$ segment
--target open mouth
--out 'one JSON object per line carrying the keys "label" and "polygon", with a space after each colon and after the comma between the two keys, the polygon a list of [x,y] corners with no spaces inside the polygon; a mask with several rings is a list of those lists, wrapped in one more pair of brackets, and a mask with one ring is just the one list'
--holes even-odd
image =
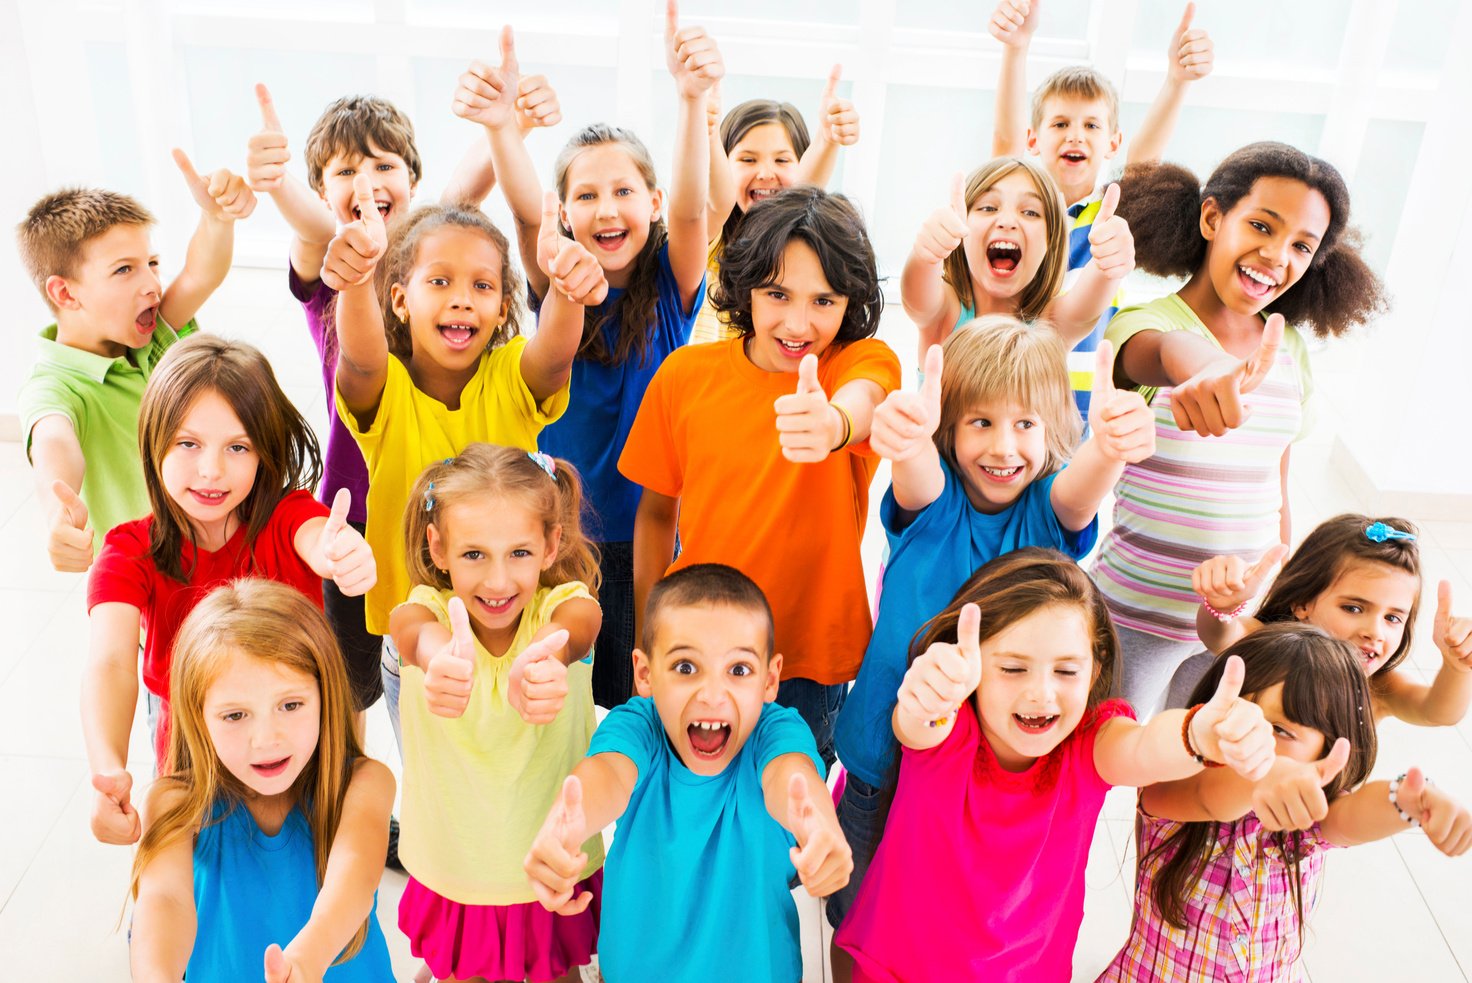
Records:
{"label": "open mouth", "polygon": [[[379,201],[375,200],[375,205],[381,217],[386,219],[391,209],[390,203],[383,201]],[[361,209],[355,204],[352,209],[355,219],[362,219]]]}
{"label": "open mouth", "polygon": [[216,506],[222,503],[228,495],[228,491],[209,489],[189,489],[189,493],[198,503],[208,506]]}
{"label": "open mouth", "polygon": [[1371,667],[1381,658],[1380,653],[1372,649],[1361,649],[1361,657],[1364,665],[1367,670]]}
{"label": "open mouth", "polygon": [[612,230],[594,233],[593,240],[598,247],[606,251],[615,251],[623,245],[628,236],[628,230]]}
{"label": "open mouth", "polygon": [[1000,468],[996,467],[981,466],[982,472],[995,481],[1006,482],[1013,480],[1024,470],[1022,465],[1017,466]]}
{"label": "open mouth", "polygon": [[506,614],[510,611],[515,600],[515,595],[504,598],[488,598],[476,595],[475,600],[482,611],[492,616],[501,616]]}
{"label": "open mouth", "polygon": [[1040,734],[1045,732],[1053,726],[1059,719],[1059,715],[1041,715],[1037,716],[1018,714],[1014,714],[1013,717],[1019,729],[1028,734]]}
{"label": "open mouth", "polygon": [[731,734],[731,725],[718,721],[696,721],[687,726],[687,735],[693,752],[698,758],[712,760],[720,757],[728,744]]}
{"label": "open mouth", "polygon": [[478,329],[473,325],[462,322],[451,322],[438,325],[438,329],[442,337],[450,347],[459,350],[468,348]]}
{"label": "open mouth", "polygon": [[748,197],[751,202],[755,202],[765,200],[779,193],[782,189],[778,187],[772,188],[751,188],[748,192]]}
{"label": "open mouth", "polygon": [[1066,163],[1075,165],[1087,162],[1088,158],[1086,153],[1078,150],[1067,150],[1060,154],[1061,159]]}
{"label": "open mouth", "polygon": [[145,309],[136,316],[135,323],[138,331],[143,334],[147,334],[151,332],[155,329],[157,321],[158,310],[158,306],[152,306]]}
{"label": "open mouth", "polygon": [[1009,240],[997,240],[988,244],[986,248],[986,256],[988,265],[994,274],[1001,276],[1010,276],[1015,272],[1020,262],[1021,254],[1021,245]]}
{"label": "open mouth", "polygon": [[1240,264],[1237,268],[1240,283],[1247,294],[1256,299],[1261,299],[1266,297],[1279,287],[1279,281],[1263,271]]}
{"label": "open mouth", "polygon": [[251,767],[259,776],[268,778],[280,775],[286,768],[291,760],[289,756],[273,762],[259,763],[252,763]]}
{"label": "open mouth", "polygon": [[800,359],[812,349],[814,343],[810,341],[798,341],[776,338],[779,348],[784,354],[793,358]]}

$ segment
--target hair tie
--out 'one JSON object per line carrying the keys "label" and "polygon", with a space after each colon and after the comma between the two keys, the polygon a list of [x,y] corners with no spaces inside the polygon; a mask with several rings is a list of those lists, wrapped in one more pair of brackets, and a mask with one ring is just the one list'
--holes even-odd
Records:
{"label": "hair tie", "polygon": [[527,456],[535,463],[551,478],[556,481],[556,470],[555,459],[543,452],[537,451],[527,452]]}
{"label": "hair tie", "polygon": [[428,513],[433,511],[435,507],[435,500],[433,495],[435,482],[431,481],[424,493],[424,511]]}
{"label": "hair tie", "polygon": [[1376,521],[1365,529],[1365,535],[1369,540],[1379,543],[1396,540],[1415,541],[1418,537],[1414,534],[1395,529],[1380,521]]}

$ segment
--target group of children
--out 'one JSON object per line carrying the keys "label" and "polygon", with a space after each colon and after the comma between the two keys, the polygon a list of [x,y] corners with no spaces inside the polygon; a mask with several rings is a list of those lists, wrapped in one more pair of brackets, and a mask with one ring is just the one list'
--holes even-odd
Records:
{"label": "group of children", "polygon": [[[1368,783],[1381,714],[1431,726],[1457,722],[1472,700],[1472,628],[1441,585],[1432,629],[1445,666],[1429,686],[1402,673],[1422,592],[1415,527],[1401,519],[1343,515],[1314,530],[1292,555],[1285,477],[1312,385],[1301,327],[1334,338],[1384,309],[1381,286],[1358,253],[1344,180],[1331,165],[1280,143],[1232,152],[1205,181],[1158,159],[1190,82],[1211,70],[1211,41],[1186,12],[1171,42],[1168,78],[1115,185],[1099,181],[1123,143],[1113,87],[1091,68],[1058,71],[1026,102],[1024,69],[1037,3],[1000,0],[990,28],[1004,47],[994,158],[953,181],[949,203],[924,221],[904,268],[899,295],[920,333],[919,386],[902,389],[900,357],[875,336],[884,302],[873,250],[854,203],[821,188],[860,122],[830,76],[814,137],[792,105],[759,99],[719,113],[720,49],[668,3],[664,47],[677,94],[674,169],[665,185],[639,137],[617,125],[591,125],[568,140],[545,192],[523,139],[562,116],[548,79],[520,75],[509,27],[496,65],[476,61],[459,77],[452,109],[481,129],[439,203],[410,209],[423,170],[409,119],[383,99],[350,96],[330,104],[305,139],[306,185],[285,170],[292,151],[265,87],[244,176],[179,164],[202,215],[180,275],[164,287],[149,240],[150,213],[126,195],[72,188],[42,198],[19,227],[20,253],[56,316],[20,405],[57,569],[86,571],[93,644],[81,695],[98,839],[136,845],[130,955],[137,980],[383,980],[391,976],[374,894],[390,841],[394,776],[361,751],[362,712],[384,697],[404,761],[398,857],[409,877],[397,917],[427,980],[575,980],[596,955],[604,979],[801,979],[794,886],[826,899],[837,979],[1069,979],[1092,831],[1110,786],[1140,787],[1135,919],[1105,980],[1293,980],[1327,850],[1419,827],[1449,856],[1472,847],[1472,815],[1412,767],[1393,783]],[[229,271],[234,223],[249,214],[265,193],[293,228],[288,287],[303,306],[334,415],[324,452],[254,347],[197,333],[194,314]],[[893,465],[880,510],[889,549],[872,613],[859,552],[879,460]],[[139,801],[126,765],[140,659],[158,776]],[[1135,268],[1186,280],[1176,294],[1120,311],[1120,282]],[[513,215],[516,247],[478,208],[497,183]],[[1099,543],[1097,511],[1112,490],[1116,518]]]}

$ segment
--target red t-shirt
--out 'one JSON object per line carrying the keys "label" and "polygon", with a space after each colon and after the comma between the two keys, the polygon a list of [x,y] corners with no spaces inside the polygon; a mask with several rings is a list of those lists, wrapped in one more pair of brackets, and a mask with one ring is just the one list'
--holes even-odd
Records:
{"label": "red t-shirt", "polygon": [[165,701],[155,751],[161,764],[167,744],[167,705],[172,645],[180,625],[199,601],[215,588],[239,577],[262,577],[295,587],[321,607],[323,582],[297,554],[293,538],[305,522],[330,513],[305,490],[288,494],[280,503],[255,541],[247,544],[243,525],[218,552],[199,551],[197,566],[190,565],[190,549],[183,550],[186,584],[168,577],[156,567],[149,550],[153,516],[120,524],[107,534],[104,545],[92,567],[88,585],[88,609],[106,602],[122,602],[139,608],[144,634],[143,680],[148,689]]}

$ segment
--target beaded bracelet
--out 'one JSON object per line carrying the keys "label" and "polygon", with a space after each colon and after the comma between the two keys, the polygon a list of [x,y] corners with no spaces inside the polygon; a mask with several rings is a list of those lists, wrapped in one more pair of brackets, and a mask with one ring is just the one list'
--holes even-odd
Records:
{"label": "beaded bracelet", "polygon": [[1216,618],[1219,622],[1226,623],[1235,619],[1243,613],[1247,606],[1245,601],[1229,612],[1224,612],[1217,610],[1203,595],[1202,600],[1203,605],[1209,614]]}
{"label": "beaded bracelet", "polygon": [[843,436],[839,443],[830,450],[835,451],[840,450],[847,446],[852,438],[853,426],[852,419],[848,412],[841,406],[835,402],[830,401],[829,405],[839,413],[844,425]]}
{"label": "beaded bracelet", "polygon": [[[1419,818],[1405,812],[1398,802],[1398,792],[1402,782],[1407,777],[1407,773],[1403,773],[1389,782],[1389,801],[1399,816],[1413,828],[1419,828],[1421,824]],[[1426,784],[1431,784],[1430,779],[1425,777]]]}
{"label": "beaded bracelet", "polygon": [[1183,745],[1189,756],[1199,764],[1207,768],[1217,768],[1224,767],[1224,763],[1208,760],[1193,747],[1190,738],[1189,728],[1195,715],[1206,704],[1197,704],[1188,709],[1184,719],[1181,733]]}

